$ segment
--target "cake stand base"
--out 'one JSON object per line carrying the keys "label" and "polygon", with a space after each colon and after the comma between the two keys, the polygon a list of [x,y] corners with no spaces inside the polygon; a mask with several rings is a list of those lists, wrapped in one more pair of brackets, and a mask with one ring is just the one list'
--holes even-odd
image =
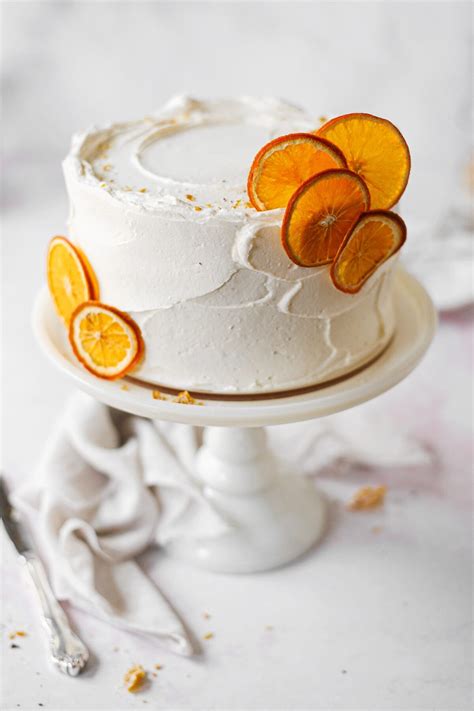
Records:
{"label": "cake stand base", "polygon": [[323,501],[311,482],[284,470],[284,465],[274,460],[266,445],[264,426],[301,421],[332,414],[367,401],[394,386],[409,374],[421,359],[430,344],[436,329],[436,313],[429,297],[421,285],[403,270],[399,270],[394,281],[394,304],[397,327],[394,337],[386,349],[378,358],[356,373],[312,389],[272,395],[263,399],[199,396],[204,405],[184,405],[165,400],[154,400],[149,385],[129,380],[125,389],[120,381],[111,382],[98,379],[82,368],[72,353],[63,327],[55,313],[47,291],[40,292],[34,314],[34,326],[38,341],[52,362],[81,389],[100,401],[125,412],[145,417],[204,427],[204,442],[196,457],[193,468],[204,494],[228,523],[229,531],[217,539],[203,539],[169,547],[168,552],[211,570],[235,573],[256,572],[284,564],[303,554],[319,539],[324,529],[325,509]]}
{"label": "cake stand base", "polygon": [[204,435],[204,442],[197,455],[196,474],[203,488],[203,493],[229,524],[230,531],[216,539],[209,539],[168,547],[168,552],[180,558],[217,572],[238,573],[249,573],[276,567],[295,559],[308,550],[319,538],[324,530],[325,508],[323,500],[311,482],[287,471],[276,461],[266,446],[266,435],[263,428],[206,428]]}

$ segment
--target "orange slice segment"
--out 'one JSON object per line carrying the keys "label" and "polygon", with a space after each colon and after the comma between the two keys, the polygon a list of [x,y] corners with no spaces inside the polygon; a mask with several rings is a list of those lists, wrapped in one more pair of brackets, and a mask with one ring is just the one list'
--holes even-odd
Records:
{"label": "orange slice segment", "polygon": [[332,261],[345,237],[360,215],[369,208],[370,202],[369,193],[362,179],[350,170],[327,170],[309,179],[296,190],[289,202],[283,220],[281,233],[283,247],[292,261],[301,266],[315,267]]}
{"label": "orange slice segment", "polygon": [[398,201],[405,189],[408,181],[411,163],[409,150],[405,140],[399,130],[389,120],[364,113],[353,113],[334,118],[320,128],[315,134],[329,140],[341,149],[346,158],[348,167],[362,177],[370,191],[372,209],[389,209]]}
{"label": "orange slice segment", "polygon": [[97,282],[90,266],[85,258],[65,237],[57,236],[52,239],[49,245],[47,257],[47,277],[49,289],[56,309],[60,317],[68,324],[75,308],[84,301],[97,298]]}
{"label": "orange slice segment", "polygon": [[333,168],[347,168],[346,161],[342,152],[328,141],[307,133],[296,133],[277,138],[268,143],[257,153],[250,170],[247,186],[248,194],[252,205],[259,211],[286,207],[291,196],[300,185],[310,177],[325,170]]}
{"label": "orange slice segment", "polygon": [[128,315],[110,306],[94,301],[88,301],[78,306],[72,315],[69,331],[69,339],[75,355],[88,371],[99,377],[111,380],[120,378],[135,367],[143,356],[144,346],[139,327]]}
{"label": "orange slice segment", "polygon": [[350,293],[356,293],[379,266],[399,250],[406,238],[406,226],[402,219],[395,213],[382,210],[376,210],[362,214],[342,245],[331,268],[331,276],[334,284],[339,290]]}

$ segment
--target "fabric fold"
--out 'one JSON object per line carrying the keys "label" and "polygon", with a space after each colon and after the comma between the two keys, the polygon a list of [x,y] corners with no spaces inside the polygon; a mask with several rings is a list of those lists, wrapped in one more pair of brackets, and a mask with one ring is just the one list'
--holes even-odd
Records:
{"label": "fabric fold", "polygon": [[[221,536],[229,531],[230,525],[208,498],[193,473],[195,456],[202,442],[202,430],[196,427],[148,420],[116,411],[81,393],[73,396],[46,446],[35,477],[14,495],[16,505],[29,515],[37,518],[38,543],[48,563],[56,595],[119,627],[154,638],[176,653],[186,655],[194,653],[191,640],[179,616],[157,586],[143,571],[135,559],[151,545],[167,546]],[[276,453],[303,474],[315,474],[325,468],[349,461],[369,467],[427,464],[430,455],[420,444],[394,430],[393,424],[377,415],[363,417],[352,411],[321,420],[269,428],[270,442]]]}

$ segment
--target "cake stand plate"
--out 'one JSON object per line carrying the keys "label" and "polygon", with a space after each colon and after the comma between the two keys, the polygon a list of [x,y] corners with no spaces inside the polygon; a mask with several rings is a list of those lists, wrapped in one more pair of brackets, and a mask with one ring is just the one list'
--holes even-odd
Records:
{"label": "cake stand plate", "polygon": [[98,400],[120,410],[144,417],[205,427],[203,445],[197,453],[195,471],[206,495],[230,524],[230,532],[216,540],[191,541],[172,548],[169,552],[212,570],[223,572],[252,572],[282,565],[304,553],[318,540],[324,529],[324,502],[314,486],[302,478],[285,472],[266,447],[264,426],[307,420],[335,413],[372,399],[395,385],[408,375],[422,358],[435,334],[437,319],[435,309],[427,293],[417,280],[399,268],[394,283],[394,299],[397,327],[394,337],[381,355],[363,368],[353,374],[329,383],[302,390],[258,396],[233,396],[199,395],[200,405],[185,405],[152,398],[152,386],[127,378],[120,381],[101,380],[88,373],[76,360],[69,345],[63,325],[57,317],[46,289],[38,295],[34,310],[34,329],[41,347],[54,364],[81,389]]}

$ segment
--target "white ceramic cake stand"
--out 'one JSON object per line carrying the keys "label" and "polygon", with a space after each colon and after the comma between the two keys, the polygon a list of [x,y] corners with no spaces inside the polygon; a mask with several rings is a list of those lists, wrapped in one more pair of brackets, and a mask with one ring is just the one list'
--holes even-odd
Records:
{"label": "white ceramic cake stand", "polygon": [[300,421],[328,415],[360,404],[388,390],[409,374],[427,350],[436,329],[436,314],[431,300],[421,285],[403,270],[399,270],[395,278],[394,295],[397,323],[396,333],[386,350],[371,363],[352,375],[315,388],[256,398],[237,398],[205,395],[199,398],[205,405],[186,405],[153,399],[150,386],[129,379],[127,389],[123,389],[124,381],[103,381],[89,374],[75,359],[68,344],[64,328],[57,318],[46,289],[38,295],[34,313],[35,332],[43,349],[57,367],[69,376],[78,387],[97,399],[119,410],[145,417],[205,427],[202,446],[196,455],[195,474],[202,484],[204,493],[232,524],[231,532],[217,540],[193,542],[168,551],[213,571],[238,573],[259,571],[287,563],[305,552],[318,540],[324,530],[325,512],[324,502],[312,483],[299,476],[291,476],[267,449],[264,426]]}

